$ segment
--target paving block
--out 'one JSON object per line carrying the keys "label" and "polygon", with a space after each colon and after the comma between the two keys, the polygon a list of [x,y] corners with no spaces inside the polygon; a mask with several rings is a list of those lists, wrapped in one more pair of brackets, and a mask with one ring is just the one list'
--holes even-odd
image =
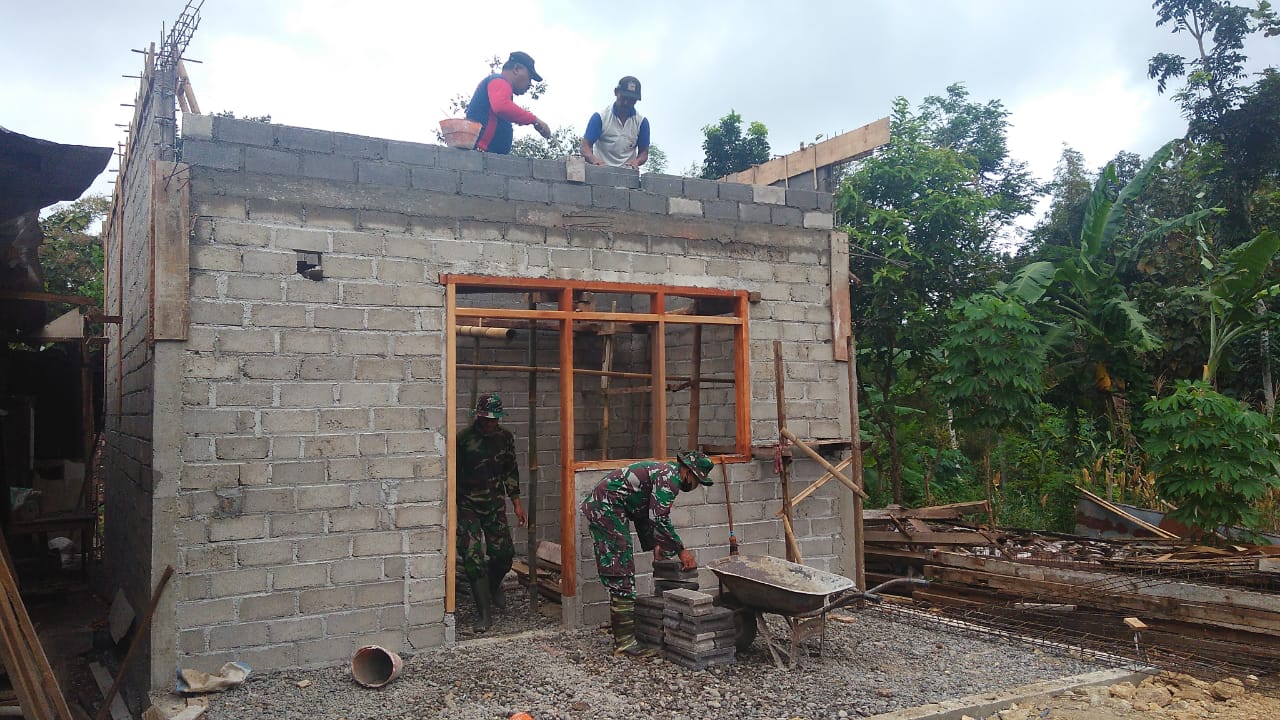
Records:
{"label": "paving block", "polygon": [[712,595],[694,590],[677,589],[664,592],[663,596],[667,603],[667,610],[677,607],[681,610],[688,608],[713,608],[714,599]]}

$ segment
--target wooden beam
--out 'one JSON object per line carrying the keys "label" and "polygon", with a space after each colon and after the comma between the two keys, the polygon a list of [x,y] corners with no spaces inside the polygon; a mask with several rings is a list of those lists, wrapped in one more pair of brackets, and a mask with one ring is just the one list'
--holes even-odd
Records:
{"label": "wooden beam", "polygon": [[702,325],[694,325],[691,340],[690,400],[688,422],[688,441],[687,448],[691,450],[697,449],[699,441],[701,372],[702,356]]}
{"label": "wooden beam", "polygon": [[987,510],[987,502],[983,500],[919,508],[904,508],[893,506],[881,509],[867,510],[864,517],[868,520],[887,520],[891,515],[899,518],[949,520],[958,519],[967,514],[985,514]]}
{"label": "wooden beam", "polygon": [[[856,354],[856,338],[850,326],[850,332],[846,339],[847,347],[847,366],[850,412],[850,455],[852,480],[860,489],[865,487],[863,471],[863,460],[860,427],[859,387]],[[856,495],[853,499],[853,526],[855,561],[855,583],[859,590],[867,590],[865,571],[865,543],[864,508],[862,498]]]}
{"label": "wooden beam", "polygon": [[[572,597],[576,595],[576,562],[577,510],[575,480],[575,438],[574,373],[563,373],[560,377],[560,415],[561,455],[560,521],[561,573],[560,584],[562,597]],[[574,368],[574,341],[572,311],[574,305],[573,288],[565,287],[560,291],[559,308],[566,313],[562,319],[559,348],[559,362],[561,367]]]}
{"label": "wooden beam", "polygon": [[989,538],[980,533],[971,531],[957,531],[953,532],[943,531],[914,532],[909,536],[895,530],[865,530],[865,542],[872,543],[939,545],[987,546],[992,544]]}
{"label": "wooden beam", "polygon": [[761,164],[740,172],[722,177],[719,181],[764,185],[768,185],[807,173],[819,168],[846,162],[866,156],[879,147],[889,142],[889,117],[884,117],[869,124]]}
{"label": "wooden beam", "polygon": [[735,350],[734,354],[735,400],[735,452],[740,457],[749,457],[751,453],[751,388],[749,327],[745,320],[749,317],[749,295],[740,293],[737,297],[737,315],[745,321],[734,329]]}
{"label": "wooden beam", "polygon": [[859,497],[867,499],[866,493],[856,485],[838,469],[796,436],[789,430],[784,427],[780,430],[782,435],[811,459],[816,462]]}
{"label": "wooden beam", "polygon": [[830,235],[831,269],[831,285],[830,283],[834,360],[839,361],[850,361],[848,339],[852,332],[851,315],[851,301],[849,277],[849,241],[847,233],[832,231]]}
{"label": "wooden beam", "polygon": [[[801,554],[793,530],[791,519],[793,512],[790,490],[790,468],[792,460],[788,455],[781,458],[780,476],[782,503],[781,507],[787,560],[798,563],[802,562]],[[773,340],[774,360],[776,414],[779,433],[779,447],[783,446],[787,419],[785,395],[785,370],[783,361],[782,344],[780,340]]]}
{"label": "wooden beam", "polygon": [[[795,496],[792,501],[793,507],[821,488],[827,481],[835,477],[829,472],[826,473]],[[842,470],[848,466],[851,462],[853,458],[847,458],[835,466],[837,470]],[[783,515],[780,509],[774,516],[780,517]]]}
{"label": "wooden beam", "polygon": [[[653,387],[651,398],[652,413],[651,418],[652,454],[654,458],[666,458],[668,454],[667,442],[666,373],[666,323],[660,320],[653,326],[651,340]],[[667,297],[662,290],[650,295],[650,312],[662,313]]]}
{"label": "wooden beam", "polygon": [[445,571],[446,575],[445,612],[453,613],[456,606],[456,554],[457,514],[456,490],[457,476],[456,469],[457,415],[456,387],[457,377],[457,333],[452,330],[456,327],[456,290],[454,285],[446,284],[445,378],[446,468],[446,506]]}
{"label": "wooden beam", "polygon": [[735,317],[715,316],[697,316],[661,313],[612,313],[603,311],[547,310],[538,310],[495,308],[459,307],[456,312],[459,318],[507,319],[528,320],[528,319],[561,321],[568,318],[578,322],[592,321],[632,323],[652,323],[663,321],[671,323],[734,326],[743,324],[743,320]]}
{"label": "wooden beam", "polygon": [[154,265],[154,286],[152,312],[154,319],[154,340],[186,340],[189,333],[190,244],[188,235],[190,202],[189,198],[190,176],[188,165],[163,161],[154,161],[152,179],[152,210]]}
{"label": "wooden beam", "polygon": [[83,296],[58,294],[36,291],[27,291],[7,289],[0,289],[0,300],[20,300],[50,303],[64,303],[76,305],[98,307],[99,300]]}
{"label": "wooden beam", "polygon": [[[663,285],[598,281],[563,280],[554,278],[519,278],[457,274],[442,274],[440,282],[446,284],[456,284],[461,294],[470,291],[489,292],[505,290],[524,292],[539,290],[558,292],[566,287],[576,291],[588,291],[611,294],[650,294],[654,292],[676,290],[673,294],[679,297],[697,298],[714,297],[730,298],[740,295],[745,291],[703,287],[681,287],[677,290]],[[564,311],[572,312],[574,307],[571,303],[568,308],[560,307]]]}

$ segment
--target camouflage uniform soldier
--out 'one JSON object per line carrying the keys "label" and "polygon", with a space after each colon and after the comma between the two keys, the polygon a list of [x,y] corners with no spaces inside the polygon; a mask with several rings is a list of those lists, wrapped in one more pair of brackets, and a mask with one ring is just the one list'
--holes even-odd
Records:
{"label": "camouflage uniform soldier", "polygon": [[478,397],[473,424],[458,434],[456,446],[457,512],[458,519],[457,550],[477,606],[474,628],[478,633],[492,626],[492,607],[505,608],[506,603],[500,583],[512,566],[514,550],[503,497],[509,497],[520,526],[525,526],[527,517],[520,500],[519,477],[513,435],[498,424],[498,419],[505,415],[500,398],[497,394],[485,394]]}
{"label": "camouflage uniform soldier", "polygon": [[614,654],[644,657],[655,655],[654,650],[640,647],[634,637],[635,569],[628,522],[634,524],[643,550],[653,550],[655,559],[678,556],[684,569],[689,570],[697,567],[693,553],[686,548],[670,521],[669,512],[678,492],[691,492],[698,483],[709,486],[712,461],[700,451],[678,452],[676,462],[644,461],[611,472],[586,496],[580,507],[588,522],[600,579],[610,593],[611,620],[614,637]]}

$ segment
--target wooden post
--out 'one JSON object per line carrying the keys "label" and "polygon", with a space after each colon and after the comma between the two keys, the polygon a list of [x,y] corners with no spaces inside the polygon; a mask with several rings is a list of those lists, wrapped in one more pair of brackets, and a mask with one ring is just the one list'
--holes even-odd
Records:
{"label": "wooden post", "polygon": [[576,595],[576,560],[577,503],[573,501],[575,497],[575,430],[573,336],[573,321],[569,315],[574,311],[573,289],[565,288],[560,292],[559,309],[566,314],[560,322],[559,357],[561,372],[559,377],[561,406],[560,411],[561,457],[560,520],[561,568],[561,597],[571,597]]}
{"label": "wooden post", "polygon": [[786,425],[786,411],[784,370],[781,341],[774,340],[775,390],[779,433],[777,449],[780,454],[780,473],[783,516],[783,525],[787,551],[787,559],[792,562],[802,562],[799,549],[792,526],[792,508],[789,484],[791,459],[783,452],[785,448],[785,439],[782,433]]}
{"label": "wooden post", "polygon": [[690,388],[691,392],[688,425],[689,433],[688,450],[697,450],[699,441],[700,407],[701,366],[702,325],[694,325],[692,331],[692,352],[690,378]]}
{"label": "wooden post", "polygon": [[[666,458],[668,454],[667,439],[666,386],[667,381],[666,364],[666,324],[660,319],[653,327],[653,334],[651,346],[652,378],[651,404],[652,408],[651,422],[652,434],[652,447],[651,456],[658,459]],[[661,312],[665,306],[665,294],[660,291],[651,295],[651,313]]]}
{"label": "wooden post", "polygon": [[[850,397],[851,427],[851,479],[859,489],[864,489],[863,462],[860,431],[860,416],[856,354],[856,338],[852,331],[847,339],[848,355],[848,380]],[[862,497],[855,494],[853,499],[854,507],[854,516],[853,520],[855,553],[855,583],[859,590],[866,591],[865,568],[865,546],[863,516],[864,507]]]}
{"label": "wooden post", "polygon": [[456,605],[456,535],[457,531],[456,472],[457,353],[456,316],[456,287],[452,282],[445,285],[446,292],[445,375],[446,488],[445,589],[445,612],[453,613]]}
{"label": "wooden post", "polygon": [[[528,451],[527,460],[529,475],[527,505],[527,544],[529,575],[529,600],[531,612],[536,615],[538,611],[539,598],[538,579],[537,535],[538,477],[539,473],[537,415],[537,372],[531,370],[528,374]],[[537,333],[536,320],[530,319],[529,324],[529,337],[527,351],[527,364],[531,367],[537,367]],[[537,309],[532,292],[529,296],[529,310]]]}

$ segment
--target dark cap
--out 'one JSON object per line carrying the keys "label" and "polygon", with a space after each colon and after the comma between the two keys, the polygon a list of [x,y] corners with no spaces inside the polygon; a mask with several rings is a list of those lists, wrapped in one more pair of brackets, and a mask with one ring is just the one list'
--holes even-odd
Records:
{"label": "dark cap", "polygon": [[536,71],[533,58],[525,52],[519,51],[511,52],[507,64],[518,63],[525,66],[529,70],[530,78],[534,81],[542,82],[543,78]]}
{"label": "dark cap", "polygon": [[619,82],[615,92],[622,97],[631,98],[639,101],[641,98],[641,85],[639,80],[632,76],[624,76]]}

